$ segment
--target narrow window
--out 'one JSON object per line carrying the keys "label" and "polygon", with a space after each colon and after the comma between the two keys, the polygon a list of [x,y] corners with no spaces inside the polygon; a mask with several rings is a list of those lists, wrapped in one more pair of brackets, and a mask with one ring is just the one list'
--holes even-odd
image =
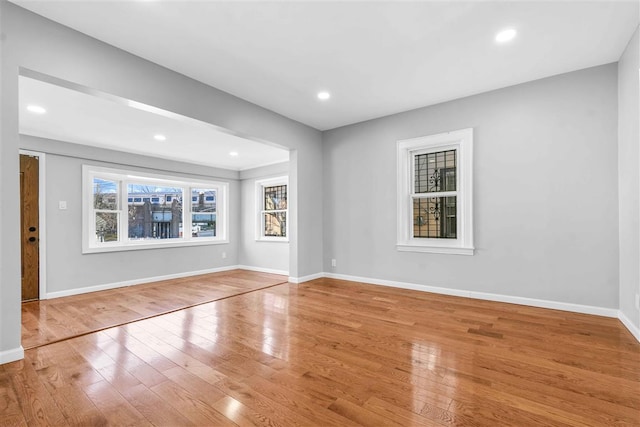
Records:
{"label": "narrow window", "polygon": [[407,140],[398,141],[398,236],[397,249],[401,251],[411,251],[473,255],[472,210],[472,151],[473,133],[471,128],[463,130]]}
{"label": "narrow window", "polygon": [[95,234],[93,241],[102,243],[107,242],[118,242],[120,238],[120,221],[119,196],[120,190],[119,182],[95,177],[93,180],[93,215]]}
{"label": "narrow window", "polygon": [[284,177],[258,181],[256,187],[256,192],[258,196],[258,210],[257,235],[257,240],[288,241],[288,179]]}
{"label": "narrow window", "polygon": [[194,188],[191,189],[192,199],[192,206],[191,210],[192,214],[192,237],[216,237],[216,189]]}

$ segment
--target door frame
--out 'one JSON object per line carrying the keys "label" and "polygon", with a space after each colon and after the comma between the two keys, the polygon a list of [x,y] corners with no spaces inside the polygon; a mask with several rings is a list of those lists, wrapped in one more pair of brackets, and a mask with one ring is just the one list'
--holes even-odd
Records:
{"label": "door frame", "polygon": [[46,169],[45,162],[46,153],[29,150],[21,149],[19,151],[19,155],[38,156],[39,174],[38,178],[39,184],[38,204],[39,212],[39,300],[48,299],[46,291],[46,208],[45,197],[46,193],[45,188],[45,173]]}

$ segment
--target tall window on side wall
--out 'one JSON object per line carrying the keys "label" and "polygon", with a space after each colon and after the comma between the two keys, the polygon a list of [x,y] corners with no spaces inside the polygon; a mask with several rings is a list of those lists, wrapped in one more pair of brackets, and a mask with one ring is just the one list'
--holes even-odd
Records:
{"label": "tall window on side wall", "polygon": [[288,227],[288,177],[280,177],[256,181],[256,186],[258,218],[256,224],[256,236],[257,240],[270,241],[280,241],[287,242],[289,238]]}
{"label": "tall window on side wall", "polygon": [[473,255],[473,214],[472,158],[473,130],[469,128],[457,131],[399,141],[397,145],[398,175],[398,205],[397,250],[407,251]]}
{"label": "tall window on side wall", "polygon": [[188,179],[83,165],[83,253],[156,248],[161,247],[227,243],[227,207],[228,183],[211,181],[196,181]]}

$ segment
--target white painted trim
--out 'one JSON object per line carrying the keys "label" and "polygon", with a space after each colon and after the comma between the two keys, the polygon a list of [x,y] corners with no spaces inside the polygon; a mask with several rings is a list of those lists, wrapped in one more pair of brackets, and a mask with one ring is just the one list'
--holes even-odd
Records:
{"label": "white painted trim", "polygon": [[426,292],[470,298],[523,305],[558,310],[595,315],[614,318],[618,317],[618,309],[576,304],[514,296],[481,292],[438,287],[404,282],[385,280],[339,274],[328,273],[324,273],[324,277],[392,287],[422,291]]}
{"label": "white painted trim", "polygon": [[20,149],[18,154],[37,156],[39,161],[39,193],[38,197],[39,211],[39,269],[39,299],[42,299],[42,295],[46,295],[46,280],[47,276],[46,271],[46,189],[46,153]]}
{"label": "white painted trim", "polygon": [[24,359],[24,348],[21,346],[13,349],[2,351],[0,353],[0,365],[3,364],[12,362]]}
{"label": "white painted trim", "polygon": [[136,279],[125,281],[86,287],[48,293],[43,299],[50,299],[75,295],[124,287],[146,283],[193,276],[199,275],[239,269],[240,267],[236,265],[231,266],[227,266],[188,272]]}
{"label": "white painted trim", "polygon": [[395,246],[398,252],[415,252],[430,253],[443,254],[466,255],[474,255],[474,247],[438,247],[417,245],[405,244],[399,244]]}
{"label": "white painted trim", "polygon": [[618,318],[621,322],[629,331],[636,339],[639,343],[640,341],[640,328],[634,325],[632,321],[620,310],[618,310],[618,314],[617,316]]}
{"label": "white painted trim", "polygon": [[302,283],[321,278],[326,277],[328,273],[321,273],[323,272],[300,277],[289,277],[288,280],[291,283],[297,284]]}
{"label": "white painted trim", "polygon": [[281,270],[266,268],[252,266],[242,265],[238,265],[237,268],[240,269],[258,272],[262,272],[266,273],[282,275],[288,276],[290,272],[283,270]]}

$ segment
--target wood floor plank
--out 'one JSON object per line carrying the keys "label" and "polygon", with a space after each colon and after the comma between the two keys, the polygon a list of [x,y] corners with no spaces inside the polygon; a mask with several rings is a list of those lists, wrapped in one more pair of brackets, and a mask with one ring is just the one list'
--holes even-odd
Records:
{"label": "wood floor plank", "polygon": [[385,426],[390,426],[399,427],[403,425],[385,416],[382,416],[349,401],[341,399],[338,399],[328,407],[329,409],[358,424],[366,426],[370,425]]}
{"label": "wood floor plank", "polygon": [[435,426],[446,425],[446,423],[437,422],[421,415],[401,408],[375,396],[373,396],[364,403],[363,407],[371,412],[390,419],[398,421],[401,425],[422,426]]}
{"label": "wood floor plank", "polygon": [[[150,389],[180,413],[180,414],[188,419],[196,425],[207,426],[207,425],[226,426],[236,425],[217,411],[209,404],[205,401],[201,400],[201,396],[191,393],[172,381],[168,381],[155,386]],[[217,400],[225,396],[220,392],[220,396]]]}
{"label": "wood floor plank", "polygon": [[[0,425],[185,425],[336,426],[340,425],[495,426],[640,426],[640,343],[615,319],[321,278],[300,285],[285,283],[273,286],[274,276],[234,271],[214,276],[218,289],[212,289],[212,277],[186,278],[116,290],[113,307],[105,295],[79,295],[36,310],[24,306],[23,336],[37,339],[110,322],[123,316],[143,316],[196,299],[223,295],[222,299],[28,350],[23,361],[0,366]],[[156,292],[166,293],[156,302]]]}
{"label": "wood floor plank", "polygon": [[37,374],[31,365],[23,365],[23,369],[15,372],[11,379],[14,391],[19,403],[26,422],[28,425],[40,425],[44,426],[49,425],[63,426],[68,424],[64,416],[45,387],[38,379]]}
{"label": "wood floor plank", "polygon": [[151,423],[156,426],[185,426],[194,425],[190,420],[186,418],[160,397],[145,386],[141,384],[126,390],[122,393],[129,403]]}
{"label": "wood floor plank", "polygon": [[11,378],[4,372],[0,377],[0,414],[2,415],[0,418],[0,425],[5,426],[26,426],[27,422],[19,401],[14,389],[11,384]]}
{"label": "wood floor plank", "polygon": [[218,383],[217,387],[226,394],[240,402],[256,414],[258,419],[265,419],[276,425],[289,426],[305,426],[316,425],[313,421],[307,418],[302,414],[295,411],[295,408],[290,408],[263,395],[254,390],[245,383],[236,382],[230,379],[226,379]]}
{"label": "wood floor plank", "polygon": [[238,426],[278,426],[271,419],[257,411],[252,410],[237,400],[230,396],[225,396],[213,405],[214,408]]}
{"label": "wood floor plank", "polygon": [[327,426],[345,427],[359,425],[327,408],[330,404],[326,406],[321,404],[308,396],[280,386],[273,382],[256,375],[251,377],[247,378],[245,382],[251,389],[272,400],[280,403],[311,420],[316,424],[321,424]]}
{"label": "wood floor plank", "polygon": [[83,388],[83,390],[92,402],[97,406],[104,417],[108,420],[109,424],[116,425],[131,425],[140,426],[151,425],[151,423],[119,393],[106,381],[101,381]]}

